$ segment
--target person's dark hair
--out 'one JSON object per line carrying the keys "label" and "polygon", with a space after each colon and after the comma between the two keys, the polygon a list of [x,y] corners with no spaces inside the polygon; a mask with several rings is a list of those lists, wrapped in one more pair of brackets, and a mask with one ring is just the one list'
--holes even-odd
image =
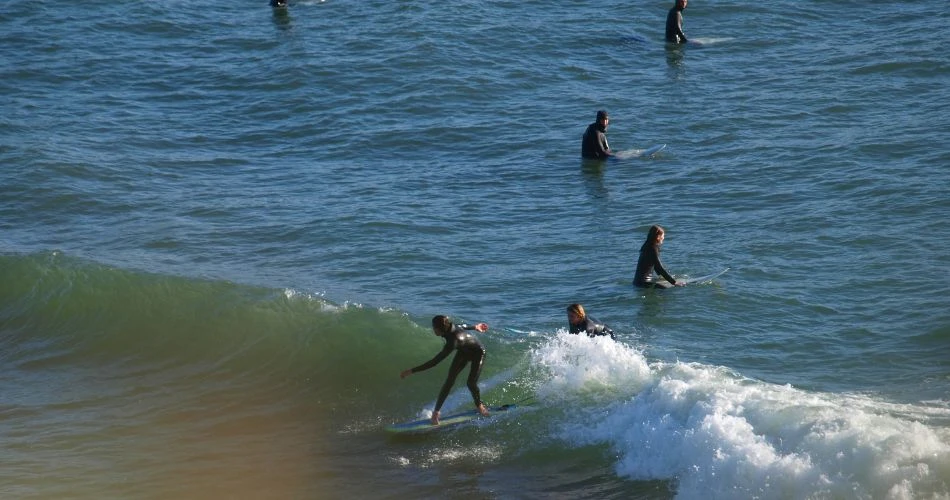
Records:
{"label": "person's dark hair", "polygon": [[432,318],[432,325],[433,329],[443,335],[450,332],[452,329],[453,325],[449,317],[442,315],[437,315]]}
{"label": "person's dark hair", "polygon": [[654,244],[659,236],[660,235],[665,233],[665,231],[660,225],[654,225],[650,227],[645,243],[650,245]]}
{"label": "person's dark hair", "polygon": [[604,110],[598,110],[596,114],[596,120],[599,121],[604,120],[609,118],[608,113]]}

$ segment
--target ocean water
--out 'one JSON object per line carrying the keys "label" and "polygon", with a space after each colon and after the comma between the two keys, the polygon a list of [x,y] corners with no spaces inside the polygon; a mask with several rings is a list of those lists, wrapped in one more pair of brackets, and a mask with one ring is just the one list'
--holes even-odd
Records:
{"label": "ocean water", "polygon": [[[216,4],[37,0],[0,6],[0,498],[949,498],[950,482],[950,61],[942,42],[950,37],[950,14],[931,1],[691,1],[684,30],[699,45],[665,47],[662,30],[669,2],[408,2],[305,0],[276,11],[260,0]],[[492,325],[480,338],[489,351],[480,385],[489,404],[523,403],[511,414],[418,436],[390,436],[387,424],[429,416],[448,364],[400,381],[399,372],[431,358],[442,346],[427,325],[435,313]],[[639,247],[652,223],[667,228],[663,264],[680,279],[730,269],[713,281],[665,291],[640,291],[630,285]],[[579,159],[580,136],[599,108],[611,112],[608,139],[626,158],[596,163]],[[575,301],[613,328],[617,341],[568,335],[564,308]],[[460,379],[444,410],[469,409],[472,400]],[[634,154],[657,143],[668,146],[651,158]]]}

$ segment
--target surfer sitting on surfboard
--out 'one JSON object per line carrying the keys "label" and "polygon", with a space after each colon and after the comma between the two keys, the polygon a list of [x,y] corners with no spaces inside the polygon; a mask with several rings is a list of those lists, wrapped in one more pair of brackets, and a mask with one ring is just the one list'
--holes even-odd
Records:
{"label": "surfer sitting on surfboard", "polygon": [[634,286],[648,288],[652,287],[661,288],[667,288],[672,285],[655,281],[653,276],[654,270],[661,275],[671,284],[677,286],[685,286],[686,282],[677,282],[673,276],[665,270],[660,260],[660,248],[665,238],[665,231],[660,225],[654,225],[650,227],[645,243],[641,247],[634,282]]}
{"label": "surfer sitting on surfboard", "polygon": [[582,157],[588,159],[606,159],[614,154],[607,142],[605,134],[609,123],[609,118],[607,112],[603,110],[598,110],[596,116],[596,121],[588,126],[582,138]]}
{"label": "surfer sitting on surfboard", "polygon": [[605,336],[609,335],[611,339],[615,339],[614,335],[611,329],[604,324],[587,315],[581,304],[576,303],[567,306],[567,315],[569,323],[569,332],[572,334],[578,334],[585,331],[589,337],[601,336]]}
{"label": "surfer sitting on surfboard", "polygon": [[447,316],[439,315],[432,318],[432,327],[435,335],[443,337],[446,343],[442,350],[430,360],[416,367],[402,371],[399,377],[404,378],[412,374],[426,370],[435,366],[448,356],[453,350],[457,350],[448,373],[447,378],[440,391],[431,419],[433,425],[439,425],[440,410],[446,399],[454,383],[457,376],[467,364],[472,363],[467,381],[467,386],[470,391],[477,409],[484,416],[488,416],[488,412],[480,398],[480,392],[477,384],[485,355],[485,349],[477,339],[465,330],[487,331],[488,327],[487,323],[478,323],[473,326],[465,325],[454,325]]}
{"label": "surfer sitting on surfboard", "polygon": [[677,44],[683,44],[688,41],[683,31],[682,26],[683,19],[682,12],[687,6],[688,0],[675,0],[674,7],[669,10],[666,22],[665,37],[667,42]]}

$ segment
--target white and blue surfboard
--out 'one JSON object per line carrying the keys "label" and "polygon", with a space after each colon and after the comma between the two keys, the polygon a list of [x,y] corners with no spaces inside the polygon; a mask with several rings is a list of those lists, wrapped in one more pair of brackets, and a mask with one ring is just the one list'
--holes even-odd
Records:
{"label": "white and blue surfboard", "polygon": [[391,433],[413,433],[433,431],[443,429],[467,422],[471,421],[477,418],[492,418],[495,414],[510,411],[518,406],[514,404],[508,404],[499,406],[487,407],[490,414],[488,417],[482,417],[478,410],[474,409],[441,417],[439,425],[433,425],[428,418],[401,423],[397,423],[386,427],[386,430]]}

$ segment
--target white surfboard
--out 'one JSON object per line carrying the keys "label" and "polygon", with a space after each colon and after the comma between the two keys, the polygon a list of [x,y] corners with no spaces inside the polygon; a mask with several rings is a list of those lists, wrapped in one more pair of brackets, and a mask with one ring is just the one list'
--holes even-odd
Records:
{"label": "white surfboard", "polygon": [[644,149],[635,149],[616,152],[615,156],[619,159],[640,158],[650,158],[665,148],[667,144],[660,144]]}
{"label": "white surfboard", "polygon": [[721,37],[717,38],[709,37],[699,37],[697,38],[690,38],[688,44],[698,46],[705,46],[728,42],[734,39],[734,37]]}
{"label": "white surfboard", "polygon": [[642,151],[638,157],[651,157],[665,148],[667,144],[658,144],[660,145],[655,145]]}
{"label": "white surfboard", "polygon": [[426,432],[443,429],[479,418],[490,418],[494,415],[514,409],[518,405],[514,404],[508,404],[487,408],[491,415],[488,417],[482,417],[477,410],[469,410],[446,416],[440,419],[440,425],[432,425],[430,419],[423,419],[402,423],[394,424],[386,427],[386,430],[391,433],[403,433]]}
{"label": "white surfboard", "polygon": [[683,280],[688,284],[704,283],[709,281],[720,276],[729,270],[729,267],[723,270],[716,273],[711,274],[694,278],[690,278]]}

